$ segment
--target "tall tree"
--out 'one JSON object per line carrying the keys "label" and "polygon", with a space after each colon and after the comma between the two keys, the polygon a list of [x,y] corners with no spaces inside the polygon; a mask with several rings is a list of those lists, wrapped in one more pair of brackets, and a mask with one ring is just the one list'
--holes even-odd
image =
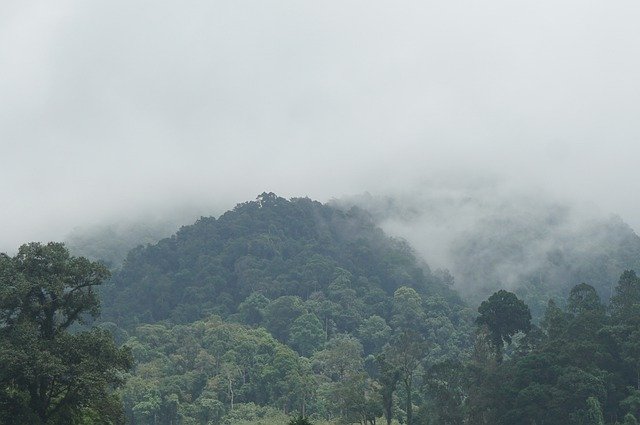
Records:
{"label": "tall tree", "polygon": [[81,416],[94,415],[117,422],[122,420],[120,402],[112,396],[111,389],[123,383],[123,373],[131,367],[131,355],[128,349],[116,347],[110,334],[105,330],[94,329],[70,333],[69,329],[73,324],[83,323],[87,317],[97,317],[100,308],[95,288],[110,274],[103,265],[81,258],[71,257],[64,245],[57,243],[42,244],[32,243],[21,247],[14,258],[0,253],[0,404],[0,422],[42,424],[62,424],[75,423]]}
{"label": "tall tree", "polygon": [[601,406],[597,398],[593,397],[589,397],[587,400],[587,415],[585,423],[587,425],[604,425],[604,420]]}
{"label": "tall tree", "polygon": [[307,313],[300,316],[296,319],[293,322],[290,329],[289,344],[298,351],[298,353],[306,357],[310,357],[321,345],[324,341],[324,332],[321,323],[315,314],[311,313]]}
{"label": "tall tree", "polygon": [[633,386],[640,391],[640,280],[634,271],[627,270],[623,272],[615,289],[615,294],[611,299],[611,303],[610,307],[614,326],[612,328],[613,334],[620,345],[622,358],[634,373],[626,373],[627,376],[633,375],[634,379]]}
{"label": "tall tree", "polygon": [[404,286],[397,289],[394,294],[392,323],[395,327],[395,332],[392,338],[391,344],[386,347],[387,358],[397,369],[400,373],[400,379],[404,387],[405,395],[405,405],[408,425],[413,425],[413,404],[412,400],[414,376],[422,360],[427,355],[427,344],[421,332],[424,326],[425,315],[422,309],[422,300],[420,296],[414,289]]}
{"label": "tall tree", "polygon": [[615,289],[615,293],[611,299],[611,308],[613,316],[618,319],[626,320],[634,318],[640,322],[640,279],[633,270],[627,270],[622,273]]}
{"label": "tall tree", "polygon": [[400,378],[400,373],[396,367],[386,359],[385,353],[380,353],[375,358],[377,369],[377,379],[380,385],[379,390],[382,402],[384,415],[387,425],[391,425],[393,416],[393,396]]}
{"label": "tall tree", "polygon": [[599,295],[593,286],[583,283],[575,286],[571,289],[569,297],[567,308],[569,312],[576,315],[580,315],[586,313],[604,313],[604,307],[601,303]]}
{"label": "tall tree", "polygon": [[531,314],[527,305],[514,294],[505,290],[500,290],[489,297],[488,300],[482,302],[477,311],[481,314],[476,320],[479,325],[486,325],[490,333],[491,339],[497,354],[498,361],[501,360],[504,343],[510,344],[514,334],[520,331],[527,333],[531,328]]}

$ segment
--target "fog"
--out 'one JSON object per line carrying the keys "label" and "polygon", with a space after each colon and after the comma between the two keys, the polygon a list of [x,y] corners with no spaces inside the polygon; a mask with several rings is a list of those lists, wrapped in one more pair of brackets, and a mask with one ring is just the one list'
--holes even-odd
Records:
{"label": "fog", "polygon": [[283,196],[308,196],[322,201],[367,192],[377,195],[420,194],[424,189],[481,193],[480,201],[495,204],[546,199],[570,204],[576,213],[618,214],[635,229],[640,228],[640,204],[637,161],[640,154],[640,2],[628,0],[612,2],[568,1],[358,1],[153,1],[3,1],[0,7],[0,191],[2,195],[0,251],[11,251],[26,241],[61,239],[76,227],[133,218],[213,215],[268,190]]}

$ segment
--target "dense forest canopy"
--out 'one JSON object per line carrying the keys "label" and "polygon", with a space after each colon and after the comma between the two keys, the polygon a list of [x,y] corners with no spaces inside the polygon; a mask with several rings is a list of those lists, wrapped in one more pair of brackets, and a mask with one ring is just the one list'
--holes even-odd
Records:
{"label": "dense forest canopy", "polygon": [[[447,270],[431,270],[406,242],[386,236],[369,213],[359,208],[342,209],[305,198],[286,199],[265,192],[254,201],[245,202],[217,218],[204,217],[168,238],[131,250],[120,267],[112,263],[112,280],[100,285],[109,273],[105,266],[70,255],[62,244],[25,244],[16,257],[0,256],[2,364],[0,371],[0,423],[158,424],[353,424],[464,425],[560,424],[595,425],[634,424],[640,415],[640,356],[636,341],[640,335],[640,280],[632,270],[625,270],[616,281],[606,283],[612,296],[608,305],[599,286],[612,270],[601,271],[602,263],[584,274],[585,282],[559,291],[542,284],[531,299],[502,288],[470,308],[454,290],[454,277]],[[633,237],[620,239],[608,261],[635,259]]]}
{"label": "dense forest canopy", "polygon": [[97,317],[99,305],[96,288],[109,274],[104,265],[81,258],[72,257],[64,246],[58,243],[41,244],[33,243],[21,246],[14,258],[0,253],[0,424],[80,424],[121,422],[123,418],[120,401],[113,393],[113,389],[123,384],[124,373],[133,366],[129,347],[117,348],[110,332],[102,329],[77,329],[88,317]]}
{"label": "dense forest canopy", "polygon": [[[222,422],[239,407],[269,405],[288,413],[298,412],[324,419],[349,418],[367,420],[383,415],[383,404],[389,419],[415,409],[413,404],[427,402],[423,397],[410,398],[421,381],[419,374],[423,363],[464,356],[469,347],[473,316],[451,287],[452,279],[447,272],[432,272],[427,265],[419,261],[406,243],[387,237],[372,221],[367,212],[354,208],[346,212],[305,198],[288,200],[265,192],[254,201],[246,202],[217,218],[202,218],[193,225],[182,227],[175,236],[132,250],[103,293],[103,323],[131,346],[138,361],[136,375],[125,390],[125,409],[131,421],[142,421],[157,417],[194,419],[204,415],[215,423]],[[394,395],[383,403],[376,395],[381,391],[375,378],[380,369],[397,377],[388,382],[386,392]],[[196,362],[196,358],[209,359],[208,368]],[[399,371],[406,354],[411,360]],[[204,336],[210,328],[217,338]],[[149,400],[155,400],[155,410],[149,408]],[[397,395],[403,394],[404,409]]]}
{"label": "dense forest canopy", "polygon": [[[459,306],[461,302],[444,274],[433,274],[425,263],[419,263],[408,244],[386,237],[364,212],[355,208],[346,212],[304,198],[289,200],[265,193],[255,201],[243,203],[218,218],[202,218],[193,225],[183,227],[173,236],[155,244],[137,248],[130,252],[121,270],[116,272],[104,295],[103,319],[126,325],[135,320],[150,323],[167,319],[180,323],[193,321],[209,314],[251,316],[252,304],[268,301],[272,304],[267,310],[282,309],[300,313],[304,310],[298,304],[303,301],[339,311],[351,310],[354,317],[330,317],[339,332],[354,330],[363,318],[375,314],[388,319],[390,312],[389,299],[399,286],[409,286],[422,295],[443,297],[447,302]],[[255,318],[241,316],[240,321],[252,322]],[[273,329],[278,335],[278,324],[272,323]]]}

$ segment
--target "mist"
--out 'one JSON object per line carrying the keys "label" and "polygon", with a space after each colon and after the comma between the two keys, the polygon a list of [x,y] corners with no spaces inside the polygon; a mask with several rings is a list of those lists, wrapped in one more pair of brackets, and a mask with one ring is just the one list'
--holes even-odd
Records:
{"label": "mist", "polygon": [[332,200],[332,204],[344,210],[356,206],[369,212],[374,220],[386,233],[407,241],[419,258],[423,259],[432,270],[447,270],[452,274],[457,291],[473,305],[478,303],[499,289],[511,290],[525,299],[536,316],[540,316],[546,308],[546,302],[551,297],[562,303],[573,286],[586,282],[594,286],[606,302],[612,295],[614,287],[623,271],[630,269],[640,270],[640,237],[619,216],[607,214],[587,203],[583,204],[554,198],[543,192],[534,193],[530,191],[518,192],[511,187],[495,182],[485,181],[472,184],[463,182],[459,186],[423,185],[419,191],[396,192],[392,195],[380,196],[367,194]]}
{"label": "mist", "polygon": [[[635,229],[640,228],[638,184],[640,73],[640,3],[632,1],[604,2],[555,1],[425,2],[249,2],[240,0],[204,2],[136,1],[85,2],[4,1],[0,20],[0,188],[2,194],[0,251],[11,251],[26,241],[61,239],[76,227],[149,217],[193,217],[217,214],[266,190],[286,197],[307,196],[323,201],[368,192],[375,195],[429,199],[434,191],[473,192],[476,202],[492,205],[570,204],[572,223],[617,214]],[[476,223],[484,210],[475,208],[461,211],[459,220],[449,221],[452,233],[433,228],[432,238],[452,242],[467,223]],[[392,234],[407,235],[401,224],[389,222],[384,225]],[[436,263],[448,264],[446,251],[430,255]]]}

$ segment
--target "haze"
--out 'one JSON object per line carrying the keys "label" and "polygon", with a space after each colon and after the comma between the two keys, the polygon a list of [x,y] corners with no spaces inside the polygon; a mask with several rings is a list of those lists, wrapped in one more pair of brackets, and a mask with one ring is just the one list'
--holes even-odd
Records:
{"label": "haze", "polygon": [[418,193],[423,186],[456,187],[499,184],[500,189],[561,199],[620,216],[637,230],[640,226],[638,184],[640,145],[640,3],[636,1],[595,2],[585,1],[324,1],[240,1],[4,1],[0,7],[0,189],[2,195],[0,251],[12,250],[26,241],[60,239],[74,227],[122,217],[170,214],[212,214],[271,190],[282,196],[308,196],[322,201],[367,191],[374,194]]}

